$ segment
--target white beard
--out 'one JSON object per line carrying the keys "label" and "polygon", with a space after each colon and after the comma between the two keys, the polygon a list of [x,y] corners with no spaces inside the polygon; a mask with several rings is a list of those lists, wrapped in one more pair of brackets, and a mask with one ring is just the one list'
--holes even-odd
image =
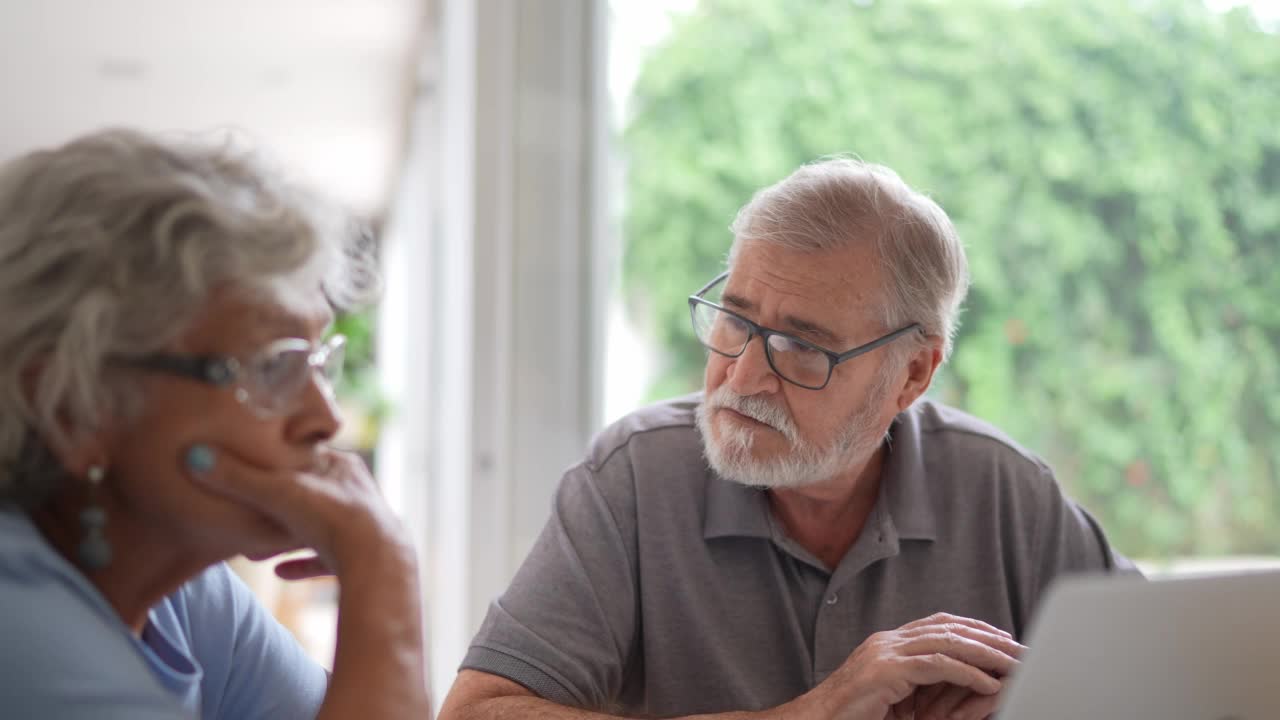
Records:
{"label": "white beard", "polygon": [[[887,373],[871,390],[867,401],[854,410],[844,422],[840,433],[826,447],[818,447],[801,436],[793,421],[784,409],[761,396],[741,396],[723,384],[711,395],[704,398],[696,410],[697,423],[703,439],[704,454],[712,469],[724,478],[749,486],[769,488],[796,488],[826,481],[868,461],[884,441],[884,432],[877,429],[877,413],[889,391]],[[789,451],[777,457],[761,460],[754,458],[751,451],[756,431],[725,419],[713,420],[714,410],[721,407],[728,408],[775,429],[787,439],[791,446]],[[713,434],[713,421],[719,436]]]}

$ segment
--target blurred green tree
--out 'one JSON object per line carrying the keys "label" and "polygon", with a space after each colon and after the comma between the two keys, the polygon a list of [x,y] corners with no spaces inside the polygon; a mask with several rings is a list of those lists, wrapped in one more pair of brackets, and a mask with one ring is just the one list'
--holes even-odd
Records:
{"label": "blurred green tree", "polygon": [[909,183],[930,193],[952,216],[966,242],[974,281],[954,355],[934,394],[997,424],[1050,461],[1073,495],[1100,517],[1121,549],[1136,556],[1280,552],[1280,136],[1280,39],[1241,10],[1218,14],[1194,0],[962,1],[703,0],[641,66],[623,138],[626,180],[624,285],[632,312],[653,329],[666,367],[651,393],[661,397],[700,386],[703,354],[691,334],[684,297],[722,268],[733,214],[754,192],[816,157],[844,151],[895,168]]}
{"label": "blurred green tree", "polygon": [[344,335],[347,341],[343,373],[336,387],[338,400],[345,412],[343,441],[364,453],[368,464],[373,465],[373,452],[382,423],[390,412],[390,403],[379,383],[375,366],[376,317],[374,307],[338,315],[331,332]]}

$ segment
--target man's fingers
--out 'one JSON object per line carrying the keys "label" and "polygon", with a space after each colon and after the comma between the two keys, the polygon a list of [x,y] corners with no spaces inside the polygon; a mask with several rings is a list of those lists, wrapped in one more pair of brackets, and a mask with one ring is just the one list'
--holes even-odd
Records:
{"label": "man's fingers", "polygon": [[285,580],[300,580],[333,575],[332,571],[319,557],[311,556],[312,557],[297,558],[280,562],[275,568],[276,575]]}
{"label": "man's fingers", "polygon": [[893,720],[917,720],[915,709],[918,703],[916,694],[911,694],[901,701],[893,705],[887,717]]}
{"label": "man's fingers", "polygon": [[931,706],[936,699],[951,686],[943,684],[936,684],[917,689],[914,694],[915,702],[915,708],[918,712]]}
{"label": "man's fingers", "polygon": [[905,658],[904,663],[907,669],[906,680],[916,686],[923,686],[941,683],[946,683],[970,689],[980,694],[991,695],[998,693],[1002,686],[1000,681],[969,663],[941,653],[923,655],[916,655]]}
{"label": "man's fingers", "polygon": [[951,720],[953,711],[970,697],[991,697],[986,695],[976,696],[970,689],[952,685],[947,685],[939,692],[933,695],[928,701],[917,705],[917,714],[915,720]]}
{"label": "man's fingers", "polygon": [[951,720],[984,720],[994,714],[1003,698],[1003,693],[994,695],[971,695],[952,711]]}
{"label": "man's fingers", "polygon": [[995,635],[999,635],[1012,640],[1013,634],[980,620],[946,613],[936,613],[927,617],[903,625],[899,630],[913,630],[928,626],[953,625],[960,625],[987,632]]}
{"label": "man's fingers", "polygon": [[968,664],[978,669],[1003,676],[1011,674],[1018,665],[1018,660],[1010,654],[969,638],[962,634],[951,632],[943,632],[909,639],[903,645],[904,654],[915,656],[941,654]]}
{"label": "man's fingers", "polygon": [[901,635],[908,638],[939,637],[951,637],[962,638],[985,645],[1013,658],[1020,658],[1028,648],[1005,635],[993,634],[984,630],[961,624],[950,623],[939,625],[926,625],[907,630],[901,631]]}

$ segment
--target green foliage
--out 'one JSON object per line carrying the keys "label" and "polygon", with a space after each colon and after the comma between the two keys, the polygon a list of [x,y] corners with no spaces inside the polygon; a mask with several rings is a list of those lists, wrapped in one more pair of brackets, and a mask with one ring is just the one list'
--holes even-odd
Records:
{"label": "green foliage", "polygon": [[349,409],[357,412],[360,417],[348,420],[371,426],[358,433],[362,443],[370,445],[376,441],[377,429],[390,410],[389,403],[378,382],[375,367],[375,309],[369,308],[359,312],[343,314],[336,319],[333,328],[334,333],[346,336],[347,342],[343,374],[336,388],[340,402]]}
{"label": "green foliage", "polygon": [[1244,11],[1217,14],[1190,0],[962,1],[704,0],[645,61],[623,139],[627,160],[625,285],[633,310],[649,321],[666,354],[662,393],[699,387],[703,356],[692,336],[683,298],[720,270],[730,239],[726,226],[751,193],[819,156],[846,151],[889,166],[948,209],[966,241],[974,280],[954,358],[934,393],[997,424],[1048,458],[1074,496],[1098,515],[1122,550],[1139,556],[1280,551],[1280,123],[1280,37],[1261,30]]}
{"label": "green foliage", "polygon": [[333,326],[333,333],[344,335],[346,339],[345,371],[359,373],[372,368],[375,341],[374,312],[371,308],[358,312],[346,313],[337,317]]}

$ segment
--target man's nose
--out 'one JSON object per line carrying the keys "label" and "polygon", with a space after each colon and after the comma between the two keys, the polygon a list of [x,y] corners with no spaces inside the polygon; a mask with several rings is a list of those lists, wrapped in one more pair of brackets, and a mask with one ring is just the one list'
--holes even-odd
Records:
{"label": "man's nose", "polygon": [[729,387],[741,396],[749,396],[763,393],[770,394],[779,392],[781,380],[769,364],[764,337],[754,336],[748,342],[742,353],[731,362],[728,372]]}

